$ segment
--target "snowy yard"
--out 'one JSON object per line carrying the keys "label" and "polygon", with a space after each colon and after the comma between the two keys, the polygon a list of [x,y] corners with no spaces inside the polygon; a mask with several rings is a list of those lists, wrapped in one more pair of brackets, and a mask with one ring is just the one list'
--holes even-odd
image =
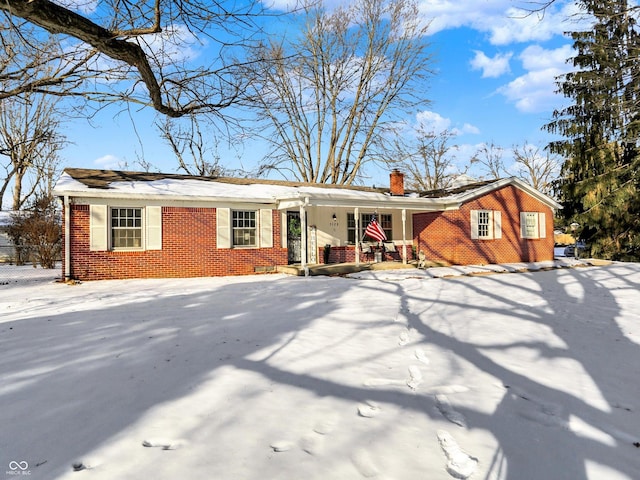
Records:
{"label": "snowy yard", "polygon": [[350,278],[263,276],[225,278],[107,281],[68,285],[50,281],[60,271],[42,271],[41,278],[0,278],[0,478],[65,479],[111,479],[332,480],[337,479],[432,480],[458,478],[526,480],[638,479],[640,474],[640,268],[640,264],[617,264],[599,267],[567,268],[533,272],[465,276],[466,269],[363,272]]}

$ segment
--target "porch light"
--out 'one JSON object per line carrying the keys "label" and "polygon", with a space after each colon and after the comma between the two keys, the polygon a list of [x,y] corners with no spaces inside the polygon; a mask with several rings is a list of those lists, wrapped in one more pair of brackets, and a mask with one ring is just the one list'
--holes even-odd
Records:
{"label": "porch light", "polygon": [[337,216],[334,212],[332,218],[333,222],[336,222],[337,220]]}
{"label": "porch light", "polygon": [[571,232],[572,230],[572,235],[574,238],[574,258],[578,259],[578,244],[577,240],[576,231],[580,226],[580,224],[576,222],[574,222],[570,224]]}

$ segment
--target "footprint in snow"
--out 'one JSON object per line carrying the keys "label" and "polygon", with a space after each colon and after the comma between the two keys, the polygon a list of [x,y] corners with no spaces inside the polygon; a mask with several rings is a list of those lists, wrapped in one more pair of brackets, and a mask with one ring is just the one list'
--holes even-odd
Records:
{"label": "footprint in snow", "polygon": [[319,455],[323,453],[325,440],[324,437],[334,431],[334,430],[337,425],[337,417],[333,416],[329,416],[314,425],[312,432],[306,435],[301,439],[300,444],[302,450],[312,455]]}
{"label": "footprint in snow", "polygon": [[416,390],[423,380],[422,375],[420,369],[416,366],[409,366],[409,377],[407,380],[407,384],[412,390]]}
{"label": "footprint in snow", "polygon": [[440,429],[437,433],[437,437],[441,447],[447,459],[447,471],[452,477],[464,480],[471,476],[477,468],[478,460],[464,452],[452,436],[447,432]]}
{"label": "footprint in snow", "polygon": [[161,448],[163,450],[175,450],[180,448],[184,446],[186,442],[183,440],[177,440],[163,439],[157,438],[155,439],[150,439],[142,441],[142,446],[150,448],[151,447]]}
{"label": "footprint in snow", "polygon": [[379,474],[379,470],[375,464],[369,453],[363,448],[358,448],[360,449],[355,450],[351,456],[352,463],[358,471],[363,477],[370,478],[377,476]]}
{"label": "footprint in snow", "polygon": [[270,444],[270,446],[273,450],[275,452],[285,452],[291,450],[294,446],[293,442],[291,442],[284,440],[278,440],[280,441],[275,441]]}
{"label": "footprint in snow", "polygon": [[381,407],[376,402],[370,401],[366,401],[365,404],[358,405],[358,414],[363,417],[367,418],[371,418],[376,416],[380,413]]}
{"label": "footprint in snow", "polygon": [[400,346],[402,346],[406,345],[411,342],[411,339],[417,331],[413,328],[410,328],[405,330],[401,333],[399,337],[398,344]]}
{"label": "footprint in snow", "polygon": [[319,422],[314,426],[313,431],[319,434],[324,435],[331,433],[335,428],[337,424],[337,419],[334,417],[329,417]]}
{"label": "footprint in snow", "polygon": [[436,400],[436,404],[437,408],[442,415],[448,420],[453,423],[465,428],[467,427],[465,416],[455,410],[452,406],[448,398],[445,394],[438,394],[435,396]]}
{"label": "footprint in snow", "polygon": [[419,348],[415,350],[415,357],[421,362],[426,365],[429,365],[430,362],[423,349]]}
{"label": "footprint in snow", "polygon": [[300,441],[300,446],[302,450],[309,454],[314,456],[321,455],[324,451],[324,437],[313,432],[304,436]]}

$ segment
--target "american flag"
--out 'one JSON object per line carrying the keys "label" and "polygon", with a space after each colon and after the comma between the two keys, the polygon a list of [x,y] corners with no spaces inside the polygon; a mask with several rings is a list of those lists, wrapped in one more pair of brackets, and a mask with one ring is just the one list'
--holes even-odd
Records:
{"label": "american flag", "polygon": [[387,239],[386,235],[384,231],[376,219],[375,215],[374,215],[367,226],[364,233],[368,236],[378,241],[384,241]]}

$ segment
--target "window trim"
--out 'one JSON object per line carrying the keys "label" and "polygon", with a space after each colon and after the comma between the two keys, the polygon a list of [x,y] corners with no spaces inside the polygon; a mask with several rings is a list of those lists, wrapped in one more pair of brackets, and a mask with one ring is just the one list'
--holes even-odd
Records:
{"label": "window trim", "polygon": [[[384,231],[388,241],[393,241],[393,214],[391,213],[380,214],[373,212],[364,212],[360,214],[360,221],[359,226],[358,239],[362,239],[366,228],[372,216],[376,215],[380,224]],[[351,245],[355,244],[356,233],[355,230],[355,216],[353,212],[347,212],[347,244]],[[349,238],[351,232],[355,233],[353,242]],[[373,239],[363,240],[373,242]],[[389,226],[391,228],[385,228],[385,224]]]}
{"label": "window trim", "polygon": [[[520,213],[520,239],[531,240],[542,239],[546,238],[546,215],[544,212],[524,211]],[[527,221],[528,217],[534,219],[534,224],[531,228],[532,232],[528,231],[527,226]]]}
{"label": "window trim", "polygon": [[[142,251],[146,249],[146,239],[145,230],[146,226],[145,215],[145,207],[117,206],[109,206],[108,240],[109,244],[109,249],[113,251]],[[133,217],[133,219],[139,219],[140,225],[137,227],[122,227],[113,225],[114,217],[114,210],[128,210],[139,211],[139,217]],[[116,246],[115,243],[114,230],[124,230],[126,229],[139,230],[140,234],[139,238],[140,242],[140,246]],[[126,219],[129,217],[123,217]]]}
{"label": "window trim", "polygon": [[[89,251],[138,252],[152,250],[162,250],[162,206],[121,204],[113,204],[107,204],[93,203],[89,204]],[[140,247],[115,247],[113,239],[113,209],[136,209],[141,211],[141,243]]]}
{"label": "window trim", "polygon": [[[260,248],[260,237],[259,239],[260,232],[259,211],[251,209],[231,209],[230,214],[230,224],[231,236],[230,240],[231,248],[242,249],[247,249]],[[238,230],[253,230],[253,244],[236,244],[236,237],[235,232]],[[234,217],[238,213],[251,213],[253,216],[252,220],[254,225],[251,227],[241,226],[243,227],[236,227],[235,224],[236,220],[241,220]],[[240,219],[244,221],[248,219]]]}
{"label": "window trim", "polygon": [[[479,209],[481,210],[470,210],[470,236],[472,240],[480,240],[484,241],[493,240],[497,240],[502,238],[502,212],[498,210]],[[488,218],[487,231],[487,235],[480,235],[480,216],[487,213]]]}

